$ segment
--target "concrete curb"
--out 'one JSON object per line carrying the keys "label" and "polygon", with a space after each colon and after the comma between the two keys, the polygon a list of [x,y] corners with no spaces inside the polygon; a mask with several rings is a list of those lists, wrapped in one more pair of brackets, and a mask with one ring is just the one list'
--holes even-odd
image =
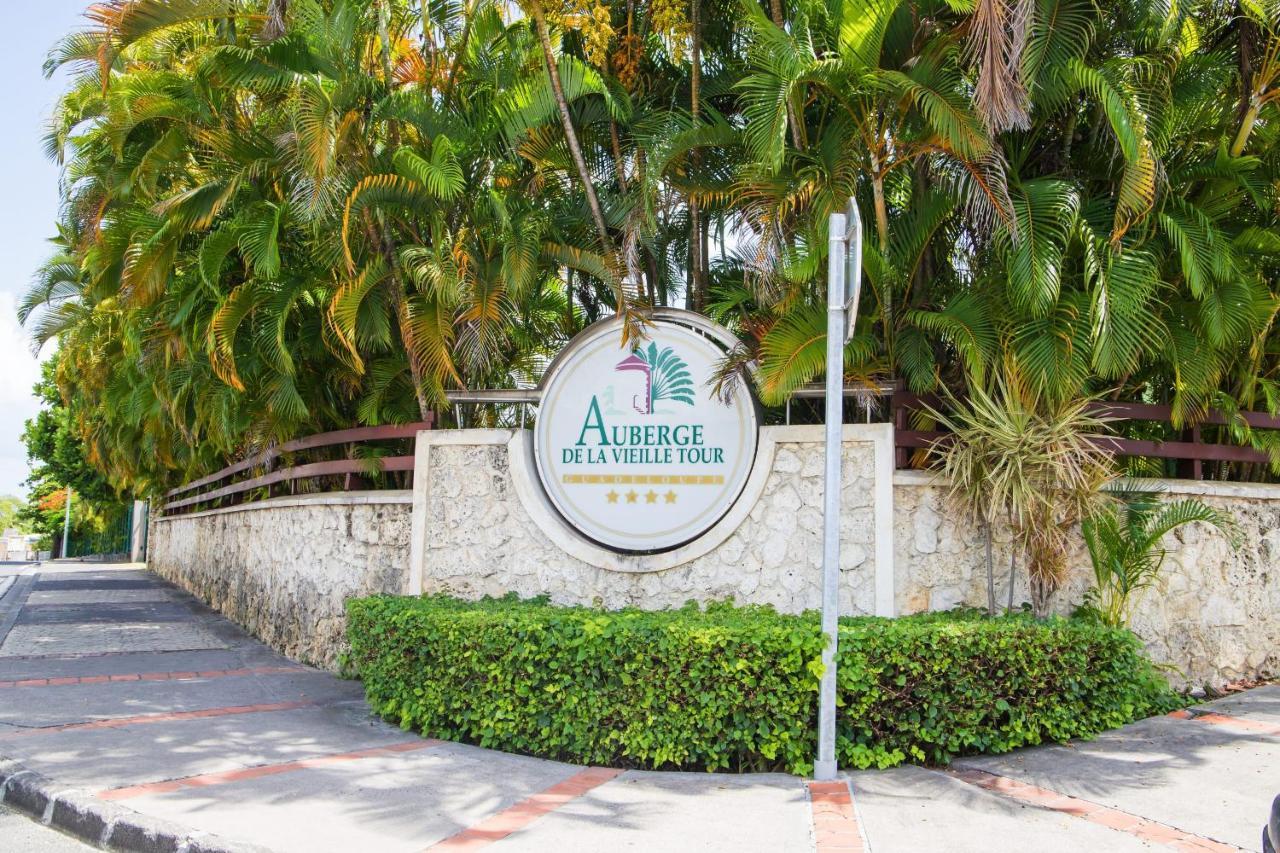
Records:
{"label": "concrete curb", "polygon": [[192,830],[175,822],[149,816],[95,797],[87,791],[62,785],[43,775],[27,769],[18,761],[0,756],[0,802],[22,812],[43,825],[52,827],[95,847],[122,853],[271,853],[267,848],[223,839],[211,834]]}

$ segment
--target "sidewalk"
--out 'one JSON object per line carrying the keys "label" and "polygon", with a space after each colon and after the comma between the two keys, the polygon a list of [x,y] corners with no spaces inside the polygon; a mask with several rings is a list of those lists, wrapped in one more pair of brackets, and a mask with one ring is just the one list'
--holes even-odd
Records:
{"label": "sidewalk", "polygon": [[[820,784],[781,774],[728,775],[640,772],[586,768],[421,738],[370,716],[359,685],[297,665],[277,655],[198,602],[135,566],[47,564],[19,572],[0,599],[0,787],[5,805],[92,843],[130,850],[421,851],[425,850],[564,851],[893,851],[1260,850],[1260,831],[1272,797],[1280,791],[1280,686],[1264,687],[1201,707],[1192,716],[1145,720],[1096,740],[959,762],[947,772],[913,767],[850,774],[847,782]],[[0,850],[74,849],[67,840],[10,816],[0,822]]]}

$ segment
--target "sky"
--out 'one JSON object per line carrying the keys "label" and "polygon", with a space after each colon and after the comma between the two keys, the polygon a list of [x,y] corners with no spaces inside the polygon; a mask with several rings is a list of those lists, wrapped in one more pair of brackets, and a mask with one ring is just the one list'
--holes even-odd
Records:
{"label": "sky", "polygon": [[0,205],[0,495],[26,495],[23,483],[30,471],[20,438],[24,422],[38,410],[30,389],[38,379],[39,367],[29,339],[15,317],[16,305],[35,271],[52,251],[47,239],[56,232],[58,167],[44,156],[41,143],[44,126],[59,93],[60,79],[46,80],[41,69],[46,52],[62,35],[85,24],[82,15],[91,0],[41,0],[6,4],[5,24],[0,33],[0,80],[4,80],[6,113],[0,133],[0,187],[4,187],[7,203]]}

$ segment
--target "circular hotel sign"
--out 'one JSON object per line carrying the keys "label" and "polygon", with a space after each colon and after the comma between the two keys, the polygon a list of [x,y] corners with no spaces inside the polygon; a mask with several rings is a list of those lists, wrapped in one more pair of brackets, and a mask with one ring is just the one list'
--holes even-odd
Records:
{"label": "circular hotel sign", "polygon": [[649,339],[621,350],[619,325],[615,320],[588,328],[572,342],[545,376],[534,439],[537,468],[546,493],[563,517],[586,537],[615,550],[647,552],[671,549],[694,539],[716,524],[741,494],[753,465],[757,440],[757,412],[748,392],[738,392],[727,403],[713,392],[713,378],[718,364],[734,341],[729,333],[694,314],[680,321],[681,312],[667,311],[649,327]]}

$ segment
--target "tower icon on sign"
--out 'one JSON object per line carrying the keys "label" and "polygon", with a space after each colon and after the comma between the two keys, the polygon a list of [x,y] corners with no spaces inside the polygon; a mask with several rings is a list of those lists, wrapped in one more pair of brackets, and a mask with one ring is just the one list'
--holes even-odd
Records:
{"label": "tower icon on sign", "polygon": [[633,407],[639,414],[648,415],[653,414],[655,401],[666,399],[694,406],[693,382],[687,363],[677,355],[672,347],[659,348],[655,342],[650,342],[647,348],[641,347],[615,366],[615,371],[640,371],[645,377],[645,390],[641,401],[641,395],[633,395],[632,402]]}

